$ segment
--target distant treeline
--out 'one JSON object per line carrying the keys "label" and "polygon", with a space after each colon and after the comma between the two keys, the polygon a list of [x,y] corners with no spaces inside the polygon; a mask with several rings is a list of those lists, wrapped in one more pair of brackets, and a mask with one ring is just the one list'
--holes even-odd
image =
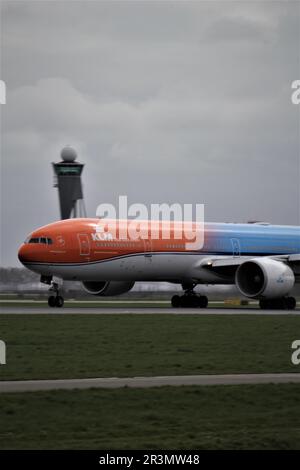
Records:
{"label": "distant treeline", "polygon": [[10,283],[19,284],[23,284],[39,282],[39,275],[28,270],[29,269],[21,268],[8,268],[0,267],[0,282],[4,284],[12,284]]}

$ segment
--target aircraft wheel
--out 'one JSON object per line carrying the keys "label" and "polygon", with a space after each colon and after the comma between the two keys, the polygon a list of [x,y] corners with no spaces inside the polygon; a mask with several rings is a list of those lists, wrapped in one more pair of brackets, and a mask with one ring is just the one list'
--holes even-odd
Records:
{"label": "aircraft wheel", "polygon": [[270,310],[274,309],[275,310],[284,308],[284,304],[282,300],[283,299],[261,299],[259,303],[261,309],[266,310]]}
{"label": "aircraft wheel", "polygon": [[198,299],[198,306],[201,308],[207,308],[208,304],[208,300],[207,296],[200,296]]}
{"label": "aircraft wheel", "polygon": [[293,297],[288,297],[284,299],[285,307],[288,310],[294,310],[296,307],[296,299]]}
{"label": "aircraft wheel", "polygon": [[180,307],[181,303],[181,299],[179,295],[174,295],[171,299],[171,303],[172,307],[176,308]]}
{"label": "aircraft wheel", "polygon": [[50,296],[48,299],[48,303],[49,307],[55,307],[56,305],[56,297],[54,296]]}
{"label": "aircraft wheel", "polygon": [[259,302],[259,305],[261,309],[265,310],[269,308],[269,301],[265,299],[261,299]]}
{"label": "aircraft wheel", "polygon": [[57,296],[55,299],[55,306],[59,308],[63,307],[64,303],[64,300],[62,296]]}
{"label": "aircraft wheel", "polygon": [[188,295],[186,299],[187,305],[187,307],[192,308],[198,307],[198,300],[197,296],[191,295],[189,297]]}
{"label": "aircraft wheel", "polygon": [[287,304],[286,303],[286,299],[284,298],[280,298],[282,299],[278,299],[276,308],[279,309],[285,309]]}
{"label": "aircraft wheel", "polygon": [[282,309],[291,310],[295,309],[296,305],[296,301],[294,297],[285,297],[287,298],[271,299],[261,299],[259,303],[261,309],[271,309],[280,310]]}
{"label": "aircraft wheel", "polygon": [[181,298],[181,307],[190,308],[197,308],[200,306],[199,303],[200,298],[196,295],[183,295]]}
{"label": "aircraft wheel", "polygon": [[190,295],[185,294],[181,296],[178,295],[174,295],[171,300],[172,307],[177,308],[181,307],[184,308],[206,308],[208,304],[208,299],[206,296]]}
{"label": "aircraft wheel", "polygon": [[184,295],[180,297],[180,307],[186,308],[190,307],[189,297],[190,296]]}

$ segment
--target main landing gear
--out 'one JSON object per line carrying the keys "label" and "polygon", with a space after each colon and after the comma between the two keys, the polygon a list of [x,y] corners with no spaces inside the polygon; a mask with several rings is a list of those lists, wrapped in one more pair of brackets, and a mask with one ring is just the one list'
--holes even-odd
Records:
{"label": "main landing gear", "polygon": [[50,295],[48,299],[48,303],[49,307],[56,307],[60,308],[63,307],[64,303],[64,298],[60,295],[59,294],[59,287],[57,283],[53,282],[51,282],[51,286],[49,290],[49,292],[53,292],[54,295]]}
{"label": "main landing gear", "polygon": [[193,289],[194,285],[193,286],[186,289],[184,294],[180,296],[178,295],[174,295],[171,300],[172,307],[177,308],[181,307],[186,308],[206,308],[208,304],[208,299],[206,296],[202,296],[195,293]]}
{"label": "main landing gear", "polygon": [[261,299],[259,303],[261,309],[265,310],[269,309],[286,310],[294,310],[296,306],[296,299],[293,297],[282,297],[284,298],[274,299]]}

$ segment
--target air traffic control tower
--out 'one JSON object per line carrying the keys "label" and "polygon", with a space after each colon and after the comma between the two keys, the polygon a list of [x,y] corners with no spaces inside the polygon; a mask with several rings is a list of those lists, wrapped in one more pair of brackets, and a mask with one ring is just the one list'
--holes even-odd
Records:
{"label": "air traffic control tower", "polygon": [[55,180],[54,187],[58,187],[60,205],[61,219],[66,219],[80,217],[86,217],[86,213],[84,204],[81,177],[84,165],[75,161],[77,157],[75,150],[71,147],[68,146],[62,149],[61,154],[62,161],[57,163],[52,163],[55,176]]}

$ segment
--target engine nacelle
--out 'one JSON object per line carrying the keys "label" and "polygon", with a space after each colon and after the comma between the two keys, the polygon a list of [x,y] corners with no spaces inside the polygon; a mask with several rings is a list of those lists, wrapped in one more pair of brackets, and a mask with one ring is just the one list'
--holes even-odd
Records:
{"label": "engine nacelle", "polygon": [[84,290],[90,294],[100,296],[113,296],[122,294],[127,292],[133,287],[134,283],[133,281],[83,281],[82,283]]}
{"label": "engine nacelle", "polygon": [[295,281],[295,277],[291,268],[282,262],[267,258],[256,258],[249,261],[246,261],[239,266],[236,272],[235,281],[238,288],[243,295],[252,298],[278,298],[286,296],[293,288]]}

